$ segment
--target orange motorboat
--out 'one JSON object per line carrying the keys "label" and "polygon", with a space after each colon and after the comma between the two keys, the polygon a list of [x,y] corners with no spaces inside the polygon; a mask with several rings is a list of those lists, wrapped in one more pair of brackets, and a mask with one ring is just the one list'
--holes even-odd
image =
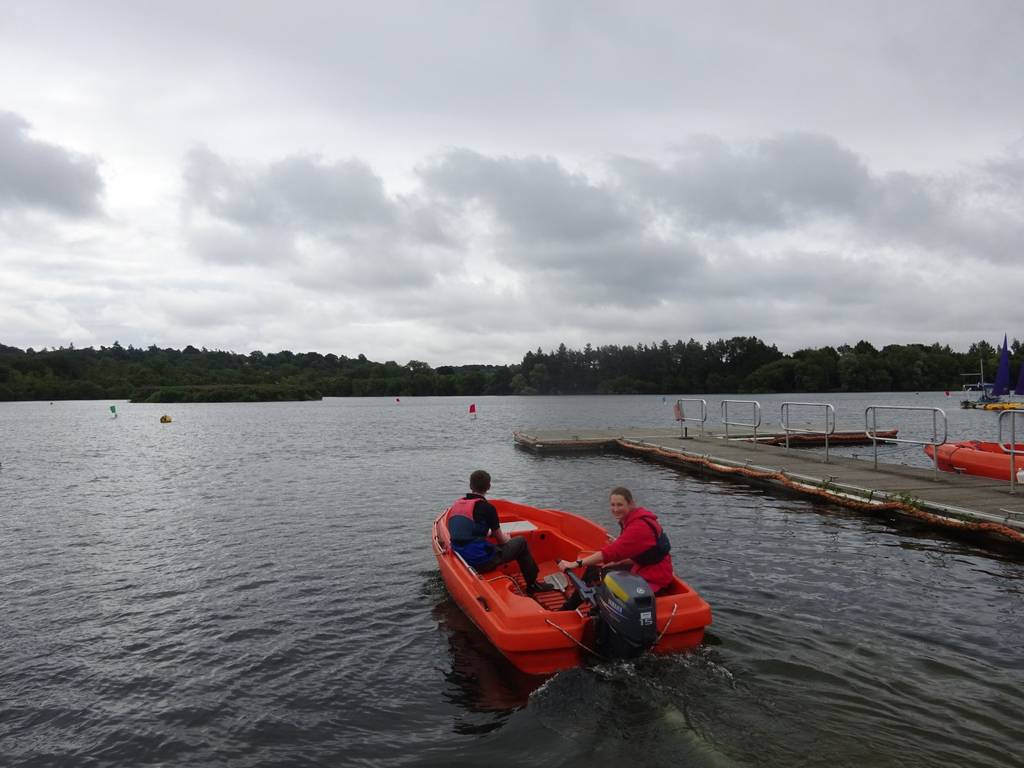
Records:
{"label": "orange motorboat", "polygon": [[[620,647],[614,643],[601,643],[600,637],[634,631],[649,638],[644,649],[659,653],[675,652],[699,646],[711,619],[710,606],[683,581],[676,576],[666,593],[655,598],[641,578],[622,572],[609,572],[594,592],[598,599],[572,610],[560,610],[565,597],[562,591],[542,592],[528,595],[516,561],[482,574],[475,571],[451,547],[446,521],[447,510],[433,522],[433,547],[445,585],[456,603],[504,656],[525,673],[543,675],[578,666],[587,655],[596,651],[598,656],[608,657],[608,648]],[[559,581],[556,561],[598,550],[611,539],[602,527],[575,514],[556,510],[540,509],[504,500],[489,499],[498,512],[502,530],[510,536],[525,537],[543,578]],[[635,615],[635,626],[623,628],[620,624]],[[586,591],[581,581],[570,573],[570,580]]]}
{"label": "orange motorboat", "polygon": [[[963,442],[945,443],[937,447],[937,461],[939,470],[962,472],[973,475],[1008,481],[1010,480],[1011,455],[1003,450],[998,442],[965,441]],[[1016,444],[1016,470],[1024,470],[1024,444]],[[934,456],[933,447],[925,444],[924,449],[929,458]]]}

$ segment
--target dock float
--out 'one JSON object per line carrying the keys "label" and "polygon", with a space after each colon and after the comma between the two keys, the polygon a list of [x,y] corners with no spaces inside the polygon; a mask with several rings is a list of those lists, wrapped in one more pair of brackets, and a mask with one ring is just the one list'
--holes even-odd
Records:
{"label": "dock float", "polygon": [[877,470],[870,459],[831,456],[826,464],[819,453],[787,448],[767,441],[705,432],[703,436],[681,436],[679,428],[634,428],[623,430],[537,430],[514,432],[513,437],[518,448],[544,455],[580,453],[611,453],[632,456],[700,474],[727,478],[828,501],[862,511],[912,519],[956,532],[1024,544],[1024,501],[1009,493],[1009,483],[985,478],[951,473],[935,474],[934,470],[879,462]]}

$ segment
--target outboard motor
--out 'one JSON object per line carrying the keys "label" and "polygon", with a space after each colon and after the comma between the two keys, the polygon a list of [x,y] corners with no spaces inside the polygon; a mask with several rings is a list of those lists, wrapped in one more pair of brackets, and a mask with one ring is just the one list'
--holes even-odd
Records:
{"label": "outboard motor", "polygon": [[591,604],[595,625],[594,642],[598,653],[609,658],[620,659],[635,658],[651,647],[657,641],[656,616],[656,602],[654,592],[642,577],[623,571],[609,571],[597,587],[588,587],[572,572],[567,573],[584,600]]}

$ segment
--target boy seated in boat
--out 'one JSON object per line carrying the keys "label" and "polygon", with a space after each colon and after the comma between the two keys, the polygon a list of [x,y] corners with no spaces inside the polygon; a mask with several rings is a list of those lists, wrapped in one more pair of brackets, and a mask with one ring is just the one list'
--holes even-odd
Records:
{"label": "boy seated in boat", "polygon": [[[478,572],[485,573],[513,560],[517,561],[529,594],[553,590],[553,585],[537,582],[539,569],[529,549],[526,539],[521,537],[510,537],[501,530],[497,510],[484,496],[490,490],[491,476],[484,470],[476,470],[469,477],[470,492],[454,502],[448,513],[446,523],[451,537],[452,547],[466,563]],[[498,544],[491,544],[486,538],[492,534]]]}

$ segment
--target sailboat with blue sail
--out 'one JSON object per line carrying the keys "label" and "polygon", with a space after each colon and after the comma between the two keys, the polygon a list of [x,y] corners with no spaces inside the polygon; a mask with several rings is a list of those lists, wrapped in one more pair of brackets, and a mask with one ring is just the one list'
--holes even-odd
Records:
{"label": "sailboat with blue sail", "polygon": [[[1004,340],[1000,349],[999,360],[996,376],[991,388],[984,388],[977,401],[962,401],[961,406],[967,408],[979,408],[987,410],[1024,410],[1024,402],[1004,399],[1010,392],[1010,372],[1008,342],[1007,335],[1004,333]],[[1016,385],[1011,392],[1017,397],[1024,397],[1024,364],[1022,364]]]}
{"label": "sailboat with blue sail", "polygon": [[1007,335],[1004,333],[1004,340],[1001,348],[997,371],[994,383],[990,393],[993,398],[1000,398],[1006,395],[1009,391],[1010,378],[1008,349],[1007,342]]}

